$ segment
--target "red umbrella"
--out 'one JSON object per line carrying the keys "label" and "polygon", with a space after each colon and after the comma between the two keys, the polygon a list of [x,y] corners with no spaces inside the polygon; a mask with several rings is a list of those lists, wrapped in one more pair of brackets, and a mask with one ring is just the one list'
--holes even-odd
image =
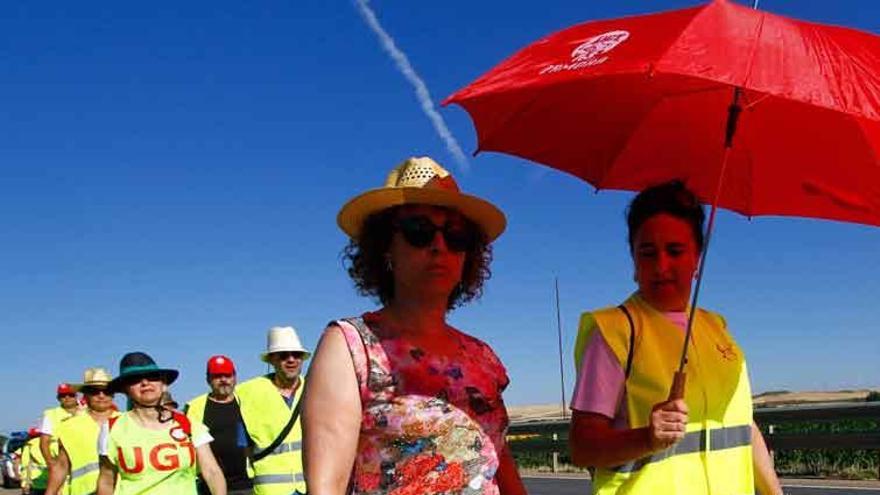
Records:
{"label": "red umbrella", "polygon": [[[711,233],[716,205],[744,214],[799,216],[880,225],[880,38],[854,30],[800,21],[718,0],[702,6],[648,15],[585,23],[557,32],[526,47],[444,101],[464,106],[474,121],[478,136],[478,151],[498,151],[526,158],[578,176],[599,189],[639,190],[662,181],[679,178],[713,207],[708,229]],[[694,309],[699,292],[700,276],[694,291]]]}

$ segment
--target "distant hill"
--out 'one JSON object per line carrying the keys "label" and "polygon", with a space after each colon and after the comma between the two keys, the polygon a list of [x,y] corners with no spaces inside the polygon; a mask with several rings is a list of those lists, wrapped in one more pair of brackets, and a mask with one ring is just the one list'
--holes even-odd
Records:
{"label": "distant hill", "polygon": [[[877,393],[880,389],[845,390],[837,391],[801,391],[795,392],[784,390],[763,392],[752,397],[755,408],[759,408],[811,403],[846,402],[864,402],[872,392]],[[561,404],[551,404],[516,406],[508,406],[509,415],[512,422],[516,422],[555,419],[561,418],[562,414]],[[571,414],[567,409],[566,414]]]}

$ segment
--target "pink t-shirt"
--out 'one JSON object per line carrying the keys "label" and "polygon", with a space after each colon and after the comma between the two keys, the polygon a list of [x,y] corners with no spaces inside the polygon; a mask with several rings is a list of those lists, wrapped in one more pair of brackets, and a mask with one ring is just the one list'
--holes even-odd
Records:
{"label": "pink t-shirt", "polygon": [[[600,414],[613,420],[614,428],[626,428],[628,424],[625,405],[625,375],[623,367],[600,332],[593,331],[585,347],[571,403],[571,410]],[[687,325],[688,312],[666,312],[665,316],[684,331]]]}

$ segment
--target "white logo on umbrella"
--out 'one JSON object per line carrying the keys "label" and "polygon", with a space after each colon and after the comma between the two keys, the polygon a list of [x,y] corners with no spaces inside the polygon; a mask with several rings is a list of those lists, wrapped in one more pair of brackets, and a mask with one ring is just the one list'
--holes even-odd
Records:
{"label": "white logo on umbrella", "polygon": [[548,74],[557,73],[563,71],[570,71],[577,70],[598,65],[608,60],[608,57],[604,55],[629,38],[630,33],[621,29],[600,34],[586,40],[579,45],[571,52],[571,63],[547,65],[539,74]]}

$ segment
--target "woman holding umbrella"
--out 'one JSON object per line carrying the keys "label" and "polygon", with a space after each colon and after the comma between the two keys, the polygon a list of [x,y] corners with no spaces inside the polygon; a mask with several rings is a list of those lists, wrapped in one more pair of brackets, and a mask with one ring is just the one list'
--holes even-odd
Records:
{"label": "woman holding umbrella", "polygon": [[384,187],[359,195],[344,206],[337,219],[340,226],[352,239],[346,251],[350,275],[362,294],[375,296],[383,305],[380,310],[329,324],[315,354],[305,393],[304,420],[304,456],[309,495],[374,494],[525,494],[504,435],[508,420],[501,394],[509,382],[503,365],[489,346],[446,323],[448,311],[479,296],[485,280],[489,277],[490,244],[506,227],[503,213],[485,200],[461,193],[451,175],[430,158],[411,158],[392,171]]}
{"label": "woman holding umbrella", "polygon": [[110,382],[109,391],[126,393],[132,406],[131,410],[103,424],[98,443],[100,466],[97,495],[139,495],[143,494],[164,495],[197,495],[196,484],[197,467],[214,495],[226,495],[225,479],[208,445],[213,439],[204,425],[198,422],[191,422],[182,414],[163,407],[161,400],[169,385],[179,376],[176,370],[159,368],[150,356],[141,352],[132,352],[125,355],[120,362],[120,374]]}
{"label": "woman holding umbrella", "polygon": [[751,494],[774,495],[782,493],[762,436],[752,420],[751,392],[745,360],[721,316],[699,308],[695,314],[686,367],[688,382],[683,399],[668,397],[685,339],[691,287],[703,242],[704,212],[695,195],[680,182],[676,181],[645,189],[631,202],[627,214],[629,246],[639,290],[619,306],[582,314],[575,354],[579,375],[572,401],[573,418],[569,445],[576,465],[595,467],[593,493]]}

